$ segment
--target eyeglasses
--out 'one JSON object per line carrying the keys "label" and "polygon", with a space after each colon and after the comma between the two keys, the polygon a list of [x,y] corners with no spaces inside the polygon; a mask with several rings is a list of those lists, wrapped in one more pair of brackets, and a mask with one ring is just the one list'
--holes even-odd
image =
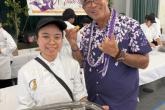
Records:
{"label": "eyeglasses", "polygon": [[50,35],[46,33],[45,33],[41,35],[42,39],[44,39],[48,44],[50,41],[54,41],[54,42],[58,41],[62,39],[62,34],[56,34],[52,36],[54,37],[50,37]]}
{"label": "eyeglasses", "polygon": [[89,7],[93,4],[91,3],[99,4],[99,0],[85,0],[82,2],[82,6],[85,8]]}

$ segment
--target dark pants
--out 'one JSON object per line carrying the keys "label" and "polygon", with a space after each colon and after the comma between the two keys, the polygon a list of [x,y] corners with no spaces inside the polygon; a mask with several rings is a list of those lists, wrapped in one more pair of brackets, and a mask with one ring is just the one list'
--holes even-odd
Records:
{"label": "dark pants", "polygon": [[17,78],[14,78],[12,79],[13,85],[17,85]]}
{"label": "dark pants", "polygon": [[8,87],[13,85],[13,83],[12,79],[7,79],[3,80],[5,79],[0,79],[0,88],[3,88]]}
{"label": "dark pants", "polygon": [[[3,88],[15,85],[17,84],[17,78],[12,78],[14,79],[0,79],[0,88]],[[13,61],[10,61],[10,63],[11,65]]]}

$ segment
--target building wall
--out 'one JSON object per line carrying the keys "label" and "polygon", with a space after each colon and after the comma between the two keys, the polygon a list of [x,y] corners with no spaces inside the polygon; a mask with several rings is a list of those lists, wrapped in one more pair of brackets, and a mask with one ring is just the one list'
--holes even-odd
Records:
{"label": "building wall", "polygon": [[112,0],[113,2],[113,3],[112,7],[116,9],[119,13],[122,13],[130,17],[132,17],[132,0]]}
{"label": "building wall", "polygon": [[130,17],[133,17],[133,0],[126,0],[126,15]]}
{"label": "building wall", "polygon": [[112,0],[113,4],[112,3],[112,7],[118,11],[119,13],[123,13],[126,14],[126,0]]}
{"label": "building wall", "polygon": [[163,34],[165,34],[165,19],[164,21],[165,17],[165,0],[160,0],[159,3],[159,10],[158,17],[160,21],[162,29],[163,29]]}
{"label": "building wall", "polygon": [[[132,13],[133,8],[132,5],[133,7],[133,0],[112,0],[113,2],[113,3],[112,7],[116,9],[119,13],[124,13],[128,16],[132,17],[133,15],[133,11]],[[165,0],[159,0],[159,8],[158,17],[160,21],[162,29],[163,29],[163,34],[165,34],[165,19],[164,21],[165,17]]]}

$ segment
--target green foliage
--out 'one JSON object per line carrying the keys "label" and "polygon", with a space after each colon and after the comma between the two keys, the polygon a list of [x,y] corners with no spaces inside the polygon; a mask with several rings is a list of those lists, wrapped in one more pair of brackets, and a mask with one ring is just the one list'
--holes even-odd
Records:
{"label": "green foliage", "polygon": [[113,1],[114,0],[109,0],[110,7],[111,5],[112,7]]}
{"label": "green foliage", "polygon": [[20,21],[21,15],[23,15],[27,16],[28,14],[28,10],[27,5],[23,7],[21,7],[20,2],[19,0],[18,1],[12,0],[5,0],[5,4],[10,10],[6,15],[7,19],[6,20],[6,25],[8,25],[10,27],[15,29],[15,35],[17,38],[20,31],[19,27],[20,29]]}
{"label": "green foliage", "polygon": [[109,0],[109,4],[108,5],[110,9],[113,3],[113,0]]}

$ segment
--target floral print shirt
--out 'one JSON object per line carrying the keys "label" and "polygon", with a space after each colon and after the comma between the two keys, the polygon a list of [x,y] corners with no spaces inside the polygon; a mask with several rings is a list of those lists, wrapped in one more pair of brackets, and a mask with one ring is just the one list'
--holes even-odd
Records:
{"label": "floral print shirt", "polygon": [[[126,16],[121,15],[117,13],[114,9],[111,9],[111,17],[106,27],[102,30],[99,29],[99,27],[95,21],[85,27],[84,28],[81,35],[82,40],[80,44],[80,49],[83,55],[84,59],[84,70],[86,83],[88,94],[88,98],[89,100],[102,105],[109,105],[112,110],[114,106],[114,110],[133,110],[135,106],[137,101],[139,77],[137,68],[133,68],[128,66],[121,62],[118,62],[112,57],[103,53],[103,52],[99,50],[98,46],[103,40],[106,36],[110,37],[113,32],[115,36],[118,43],[118,47],[123,51],[133,54],[142,54],[142,55],[146,54],[151,51],[151,48],[138,22],[135,20]],[[132,108],[130,109],[126,106],[132,105]],[[122,109],[117,109],[121,107],[122,107]],[[125,109],[123,109],[124,106]],[[130,103],[125,103],[128,102]]]}

